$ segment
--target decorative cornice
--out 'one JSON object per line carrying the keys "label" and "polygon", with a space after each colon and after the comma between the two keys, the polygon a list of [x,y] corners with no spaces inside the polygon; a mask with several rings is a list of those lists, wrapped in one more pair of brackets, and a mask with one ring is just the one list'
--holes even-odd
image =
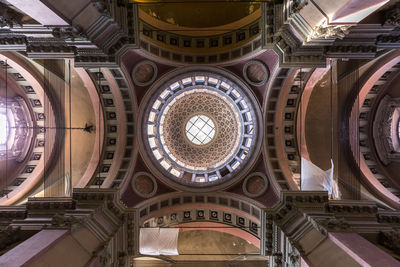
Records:
{"label": "decorative cornice", "polygon": [[19,13],[13,9],[9,8],[7,4],[1,3],[0,4],[0,9],[2,13],[0,16],[0,26],[1,28],[5,27],[9,27],[11,28],[15,25],[22,25],[23,23],[23,14]]}
{"label": "decorative cornice", "polygon": [[114,198],[114,194],[118,191],[114,190],[102,189],[98,189],[96,190],[92,190],[88,191],[84,190],[74,190],[73,195],[73,199],[78,201],[91,202],[101,202],[107,200],[113,200]]}
{"label": "decorative cornice", "polygon": [[[131,48],[138,48],[138,36],[137,9],[136,4],[127,1],[122,4],[120,1],[108,1],[101,0],[91,3],[101,14],[96,22],[88,28],[84,29],[77,25],[72,25],[65,27],[43,27],[40,30],[38,26],[25,25],[15,20],[16,17],[9,14],[7,5],[1,4],[5,6],[5,13],[0,18],[0,27],[7,27],[0,30],[0,46],[1,50],[5,50],[26,51],[29,57],[34,58],[63,58],[76,57],[75,61],[78,66],[93,67],[108,65],[117,66],[117,54],[128,47]],[[91,46],[91,50],[86,48]],[[81,51],[85,49],[85,54]]]}
{"label": "decorative cornice", "polygon": [[361,214],[365,213],[366,214],[375,214],[379,211],[375,202],[361,201],[351,201],[341,200],[339,201],[330,201],[326,206],[326,210],[327,212],[331,212],[339,215],[344,213]]}
{"label": "decorative cornice", "polygon": [[129,255],[134,255],[134,254],[137,249],[135,245],[136,244],[135,239],[138,236],[135,236],[135,229],[136,215],[134,212],[130,212],[126,214],[127,233],[127,250]]}
{"label": "decorative cornice", "polygon": [[376,216],[378,222],[381,223],[395,224],[400,225],[400,212],[388,211],[379,211]]}
{"label": "decorative cornice", "polygon": [[22,51],[26,50],[27,46],[27,37],[24,36],[19,34],[15,34],[10,32],[2,32],[0,29],[0,49],[4,51]]}
{"label": "decorative cornice", "polygon": [[8,223],[15,219],[22,219],[26,218],[27,213],[26,208],[26,206],[2,206],[4,207],[0,207],[0,225],[4,223],[4,222]]}
{"label": "decorative cornice", "polygon": [[57,27],[53,28],[52,33],[52,34],[55,38],[65,40],[65,39],[69,39],[73,41],[78,38],[85,38],[86,36],[84,32],[83,33],[83,29],[78,26],[74,26],[76,27]]}
{"label": "decorative cornice", "polygon": [[335,231],[343,231],[349,229],[350,227],[349,223],[342,217],[343,218],[331,218],[327,217],[329,218],[316,218],[312,220],[312,223],[315,228],[322,233],[322,234],[327,235],[328,231],[330,232]]}
{"label": "decorative cornice", "polygon": [[[389,18],[383,27],[379,24],[341,25],[330,25],[325,23],[317,25],[310,25],[308,21],[302,17],[300,10],[306,9],[305,14],[308,12],[320,12],[315,16],[326,17],[318,6],[313,0],[310,5],[314,8],[307,6],[308,1],[297,0],[295,1],[286,0],[282,2],[277,1],[273,2],[267,2],[262,4],[262,44],[263,48],[272,49],[280,56],[280,67],[310,66],[311,67],[326,67],[326,58],[356,58],[367,59],[375,57],[379,47],[386,48],[399,47],[400,45],[397,41],[398,37],[396,32],[392,32],[398,25],[399,18],[398,5],[395,10],[389,11]],[[369,34],[367,39],[365,33]]]}
{"label": "decorative cornice", "polygon": [[319,25],[314,28],[312,34],[311,33],[311,38],[316,39],[342,39],[350,32],[349,30],[350,26],[348,25],[335,25],[331,26],[325,25]]}
{"label": "decorative cornice", "polygon": [[76,224],[82,224],[84,221],[84,219],[75,217],[76,216],[65,216],[57,214],[55,214],[52,218],[51,222],[51,226],[54,227],[66,227],[68,228]]}
{"label": "decorative cornice", "polygon": [[62,198],[57,197],[53,198],[29,198],[27,204],[26,202],[26,207],[29,212],[44,210],[48,211],[53,210],[63,210],[74,209],[75,207],[76,202],[74,201],[70,198]]}
{"label": "decorative cornice", "polygon": [[329,201],[327,192],[307,191],[281,191],[281,202],[272,209],[265,210],[273,219],[275,224],[282,230],[289,239],[292,244],[300,253],[305,252],[299,242],[309,231],[316,230],[326,237],[329,232],[360,232],[377,233],[382,227],[377,221],[381,222],[390,220],[393,224],[395,220],[400,220],[400,216],[398,212],[391,214],[383,214],[376,217],[378,210],[375,202],[361,201]]}
{"label": "decorative cornice", "polygon": [[265,217],[265,227],[264,238],[265,243],[264,245],[265,255],[272,255],[273,251],[273,215],[271,214],[266,214]]}

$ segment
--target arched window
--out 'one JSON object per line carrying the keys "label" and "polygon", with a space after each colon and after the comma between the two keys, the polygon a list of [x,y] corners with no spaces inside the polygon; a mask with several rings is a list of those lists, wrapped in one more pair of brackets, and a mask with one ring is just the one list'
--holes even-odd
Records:
{"label": "arched window", "polygon": [[18,162],[22,162],[25,158],[29,150],[33,134],[34,125],[28,108],[23,98],[21,97],[15,97],[11,98],[0,98],[0,160],[11,159],[16,159]]}

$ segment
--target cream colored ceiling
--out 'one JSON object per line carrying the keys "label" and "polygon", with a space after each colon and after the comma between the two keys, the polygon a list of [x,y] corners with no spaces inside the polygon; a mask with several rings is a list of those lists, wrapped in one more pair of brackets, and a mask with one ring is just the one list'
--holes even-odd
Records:
{"label": "cream colored ceiling", "polygon": [[163,22],[178,26],[196,28],[202,28],[215,27],[229,24],[242,19],[254,13],[258,9],[260,8],[260,4],[255,2],[217,2],[209,0],[204,0],[196,2],[192,0],[187,0],[173,1],[167,0],[155,1],[151,0],[145,1],[133,1],[139,3],[140,9],[149,15]]}

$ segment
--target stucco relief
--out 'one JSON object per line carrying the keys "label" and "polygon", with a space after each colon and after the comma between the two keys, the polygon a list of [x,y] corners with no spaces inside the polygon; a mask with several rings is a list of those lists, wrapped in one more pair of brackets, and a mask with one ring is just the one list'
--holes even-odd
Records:
{"label": "stucco relief", "polygon": [[387,94],[381,101],[378,107],[375,117],[373,125],[373,136],[376,150],[379,157],[382,162],[386,165],[393,161],[400,162],[400,145],[399,134],[400,112],[400,98],[392,98]]}

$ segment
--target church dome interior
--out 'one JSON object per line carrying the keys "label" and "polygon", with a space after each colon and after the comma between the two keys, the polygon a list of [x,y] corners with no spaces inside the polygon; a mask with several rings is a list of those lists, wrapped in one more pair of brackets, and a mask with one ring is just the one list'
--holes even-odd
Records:
{"label": "church dome interior", "polygon": [[253,96],[249,96],[244,93],[243,81],[240,85],[217,73],[221,71],[212,72],[199,70],[197,71],[179,71],[183,74],[171,73],[172,78],[167,77],[152,86],[162,85],[156,91],[149,91],[150,102],[144,102],[147,106],[145,114],[139,115],[144,118],[142,129],[142,135],[144,148],[154,164],[163,172],[161,176],[169,176],[180,184],[197,187],[207,187],[215,191],[215,186],[237,175],[238,171],[247,163],[253,154],[257,154],[256,147],[258,136],[260,116],[256,111],[257,105]]}
{"label": "church dome interior", "polygon": [[188,267],[218,266],[235,267],[400,266],[400,0],[276,0],[254,1],[219,0],[0,0],[0,266],[125,267],[167,266]]}

